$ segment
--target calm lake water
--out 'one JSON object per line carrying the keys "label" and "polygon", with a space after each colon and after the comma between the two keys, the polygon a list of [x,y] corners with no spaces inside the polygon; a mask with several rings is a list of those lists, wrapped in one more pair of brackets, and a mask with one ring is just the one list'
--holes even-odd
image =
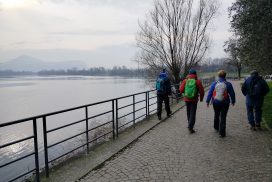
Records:
{"label": "calm lake water", "polygon": [[[62,77],[26,77],[0,78],[0,123],[3,123],[32,116],[60,110],[92,103],[113,98],[127,95],[152,89],[152,87],[145,79],[114,77],[98,77],[64,76]],[[13,141],[24,138],[33,134],[32,125],[32,121],[11,126],[0,129],[0,145]],[[0,150],[0,165],[4,164],[8,161],[33,152],[33,141],[24,142],[1,149]],[[0,181],[3,182],[34,168],[34,157],[29,157],[19,162],[0,169]],[[84,109],[79,110],[50,117],[47,118],[48,130],[69,123],[77,121],[85,117]],[[48,135],[48,145],[52,144],[74,134],[84,131],[84,122],[69,128]],[[82,138],[76,138],[75,140],[63,143],[64,144],[55,148],[53,147],[49,149],[49,160],[57,156],[70,149],[75,148]],[[43,152],[42,129],[41,120],[38,120],[38,134],[40,158],[40,164],[44,165],[43,156]],[[105,112],[111,109],[111,102],[106,104],[89,108],[89,116],[98,112]],[[121,106],[132,101],[125,99],[119,102]],[[107,121],[111,120],[110,115],[102,117],[104,122],[108,117]],[[92,122],[94,126],[100,122],[99,118]],[[138,101],[143,99],[143,95],[135,97]],[[123,113],[128,112],[124,110]]]}

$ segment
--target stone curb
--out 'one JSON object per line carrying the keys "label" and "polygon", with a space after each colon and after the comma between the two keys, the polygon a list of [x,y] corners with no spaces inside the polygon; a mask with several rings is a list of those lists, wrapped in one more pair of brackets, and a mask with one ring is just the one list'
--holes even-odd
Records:
{"label": "stone curb", "polygon": [[[167,118],[164,118],[153,126],[148,129],[144,132],[138,136],[126,145],[122,147],[119,151],[111,155],[110,157],[106,159],[102,162],[93,168],[91,169],[85,174],[75,181],[77,181],[77,182],[84,178],[85,177],[91,172],[94,170],[96,170],[104,166],[107,161],[109,161],[119,154],[121,153],[126,149],[132,145],[136,142],[138,141],[138,139],[153,129],[157,126],[164,122],[168,119],[169,119],[169,117],[165,117]],[[174,111],[173,112],[171,115],[171,116],[173,115],[185,107],[185,103],[182,103],[182,105]],[[205,87],[205,93],[209,88],[210,87]]]}
{"label": "stone curb", "polygon": [[181,110],[185,105],[183,102],[183,105],[174,111],[173,112],[170,117],[163,118],[162,120],[161,120],[156,124],[138,136],[132,141],[126,145],[121,148],[118,152],[114,153],[108,158],[106,159],[102,162],[93,168],[88,171],[90,172],[88,172],[78,179],[75,181],[77,182],[84,178],[85,177],[91,172],[100,168],[104,166],[107,161],[109,161],[119,154],[121,153],[136,142],[144,135],[150,131],[163,122],[164,122],[168,119],[174,114]]}

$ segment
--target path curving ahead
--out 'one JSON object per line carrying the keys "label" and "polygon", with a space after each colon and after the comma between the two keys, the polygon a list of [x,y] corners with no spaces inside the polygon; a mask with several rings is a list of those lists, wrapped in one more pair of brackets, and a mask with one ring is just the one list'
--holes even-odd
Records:
{"label": "path curving ahead", "polygon": [[245,100],[240,91],[240,83],[233,82],[237,97],[237,102],[236,106],[230,108],[227,119],[227,129],[226,138],[220,138],[213,128],[213,111],[211,106],[208,110],[203,102],[199,104],[197,113],[196,130],[196,134],[189,134],[187,128],[185,109],[183,109],[164,122],[159,125],[143,136],[136,142],[111,160],[106,162],[101,168],[91,172],[84,178],[80,181],[92,182],[121,181],[151,181],[204,182],[219,181],[226,182],[230,181],[239,182],[272,182],[272,139],[271,132],[267,131],[251,131],[247,124],[246,115]]}

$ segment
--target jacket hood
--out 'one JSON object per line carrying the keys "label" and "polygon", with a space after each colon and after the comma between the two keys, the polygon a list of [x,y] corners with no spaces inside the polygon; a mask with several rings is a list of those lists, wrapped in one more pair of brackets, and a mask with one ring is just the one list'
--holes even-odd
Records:
{"label": "jacket hood", "polygon": [[166,78],[167,76],[168,75],[164,72],[162,72],[159,74],[159,78]]}
{"label": "jacket hood", "polygon": [[192,79],[193,78],[197,79],[197,75],[195,74],[188,74],[186,78],[188,79]]}

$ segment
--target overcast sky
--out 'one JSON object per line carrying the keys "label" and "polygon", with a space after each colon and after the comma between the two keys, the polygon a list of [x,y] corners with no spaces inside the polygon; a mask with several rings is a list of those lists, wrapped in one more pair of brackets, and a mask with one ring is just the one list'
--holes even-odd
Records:
{"label": "overcast sky", "polygon": [[[131,67],[136,65],[131,61],[134,57],[136,49],[135,33],[138,31],[138,21],[144,20],[146,14],[152,7],[153,0],[0,0],[0,62],[4,62],[21,55],[27,55],[35,57],[45,61],[81,60],[86,62],[88,66],[103,66],[110,67],[116,65],[125,65]],[[222,45],[230,36],[228,14],[227,9],[234,0],[219,0],[221,4],[218,17],[214,21],[210,31],[213,42],[209,51],[206,57],[221,57],[225,56]]]}

